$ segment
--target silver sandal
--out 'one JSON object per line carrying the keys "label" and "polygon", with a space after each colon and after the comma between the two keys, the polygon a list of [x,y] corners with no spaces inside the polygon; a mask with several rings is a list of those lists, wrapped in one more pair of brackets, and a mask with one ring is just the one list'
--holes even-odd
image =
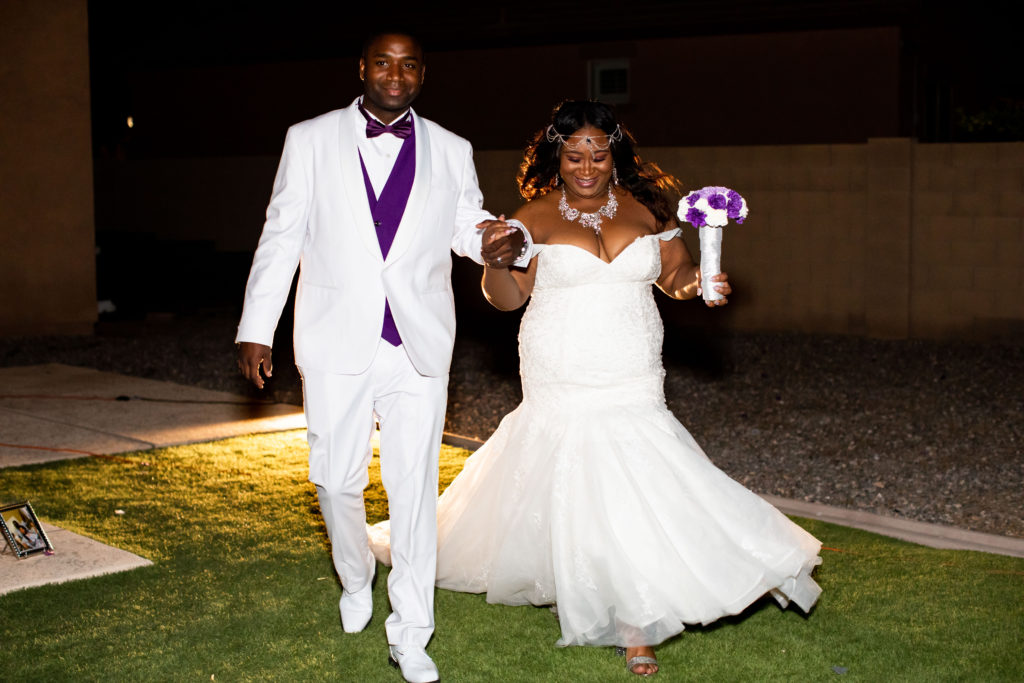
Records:
{"label": "silver sandal", "polygon": [[[657,659],[652,657],[644,656],[637,656],[627,660],[626,665],[627,671],[635,675],[643,677],[649,677],[655,675],[661,670]],[[651,673],[636,673],[632,668],[640,664],[651,664],[659,667],[658,671]],[[625,656],[626,652],[626,648],[621,646],[615,646],[615,654],[618,656]]]}

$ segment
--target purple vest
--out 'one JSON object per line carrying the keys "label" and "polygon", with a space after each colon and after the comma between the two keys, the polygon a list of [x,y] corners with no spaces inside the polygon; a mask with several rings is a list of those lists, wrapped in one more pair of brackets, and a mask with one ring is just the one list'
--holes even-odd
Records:
{"label": "purple vest", "polygon": [[[404,141],[388,179],[379,197],[376,196],[360,153],[360,162],[370,209],[382,255],[386,259],[403,215],[410,195],[415,175],[415,129]],[[385,310],[381,336],[395,347],[402,343],[388,302],[385,299]]]}

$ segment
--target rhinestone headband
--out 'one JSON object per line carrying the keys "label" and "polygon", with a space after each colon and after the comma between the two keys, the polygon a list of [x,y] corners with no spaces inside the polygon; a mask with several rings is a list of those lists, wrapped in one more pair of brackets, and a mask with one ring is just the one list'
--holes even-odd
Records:
{"label": "rhinestone headband", "polygon": [[[571,151],[575,151],[583,145],[588,145],[592,151],[605,151],[609,149],[613,143],[620,141],[622,138],[622,133],[619,125],[617,124],[616,129],[610,134],[594,136],[586,136],[578,135],[566,136],[557,132],[552,124],[547,127],[545,134],[547,141],[552,142],[558,142]],[[570,142],[575,139],[577,142]]]}

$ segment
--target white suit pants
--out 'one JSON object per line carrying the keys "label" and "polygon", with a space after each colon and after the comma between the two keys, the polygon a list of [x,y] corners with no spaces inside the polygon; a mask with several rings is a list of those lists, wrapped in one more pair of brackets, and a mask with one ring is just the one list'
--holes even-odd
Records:
{"label": "white suit pants", "polygon": [[382,480],[388,496],[390,514],[392,569],[387,583],[392,611],[385,623],[389,644],[425,647],[434,629],[433,604],[437,546],[436,503],[438,492],[438,461],[447,397],[448,376],[426,377],[417,373],[402,346],[394,347],[381,339],[371,368],[359,375],[330,374],[301,369],[310,451],[310,481],[315,485],[332,548],[332,558],[344,590],[356,592],[371,582],[375,566],[368,542],[363,491],[368,484],[368,468],[372,455],[371,441],[375,419],[380,423],[380,461]]}

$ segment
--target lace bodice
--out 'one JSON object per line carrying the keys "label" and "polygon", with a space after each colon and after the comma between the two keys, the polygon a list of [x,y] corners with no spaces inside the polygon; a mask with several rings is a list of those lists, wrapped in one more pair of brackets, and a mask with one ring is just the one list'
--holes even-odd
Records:
{"label": "lace bodice", "polygon": [[[663,403],[661,349],[663,337],[663,326],[651,290],[661,271],[660,240],[673,238],[679,231],[673,231],[638,238],[609,263],[578,247],[564,244],[540,245],[534,290],[520,329],[520,351],[524,398],[530,400],[565,400],[567,386],[574,400],[584,407],[592,401],[637,400],[639,391],[648,400]],[[549,390],[557,391],[558,397],[548,396]]]}

